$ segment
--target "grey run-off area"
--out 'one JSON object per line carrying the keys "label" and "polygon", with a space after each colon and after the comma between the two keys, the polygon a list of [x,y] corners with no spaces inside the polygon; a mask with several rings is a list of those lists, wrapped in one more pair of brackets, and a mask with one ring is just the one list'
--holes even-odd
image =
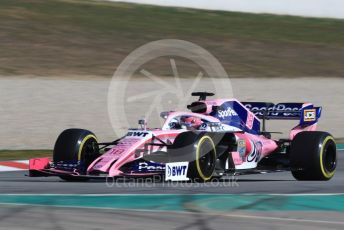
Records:
{"label": "grey run-off area", "polygon": [[150,212],[145,211],[141,212],[135,211],[109,210],[70,208],[60,208],[29,206],[11,206],[1,205],[0,216],[2,223],[0,229],[31,229],[35,230],[42,229],[80,229],[84,230],[105,229],[169,229],[187,229],[194,230],[199,229],[203,230],[218,229],[253,229],[257,230],[274,229],[280,229],[293,230],[297,229],[308,230],[315,230],[332,229],[341,230],[343,227],[342,216],[342,212],[240,212],[240,211],[225,213],[206,213],[200,212],[180,213],[152,211]]}
{"label": "grey run-off area", "polygon": [[[235,210],[215,213],[205,210],[196,209],[192,206],[184,206],[191,211],[186,213],[154,211],[143,211],[88,208],[75,208],[43,206],[0,204],[0,216],[1,224],[0,229],[108,229],[129,229],[243,229],[302,229],[306,230],[321,229],[344,229],[343,212],[324,211],[320,210],[314,211],[251,211]],[[106,185],[105,181],[73,182],[65,182],[58,178],[28,178],[24,176],[24,172],[7,172],[0,173],[0,194],[97,194],[101,196],[107,194],[122,194],[126,196],[130,194],[178,194],[182,195],[193,194],[288,194],[322,194],[341,193],[343,189],[343,166],[339,164],[336,175],[329,181],[295,181],[289,172],[273,173],[268,174],[239,176],[235,186],[230,187],[225,180],[215,185],[210,183],[200,184],[179,183],[174,186],[159,183],[153,184],[138,183],[131,187],[126,183],[120,183],[112,187]],[[339,151],[339,161],[343,161],[343,152]]]}
{"label": "grey run-off area", "polygon": [[[108,114],[107,101],[107,94],[111,78],[87,77],[51,77],[47,78],[41,77],[8,77],[2,76],[0,80],[0,149],[52,149],[58,134],[65,129],[75,127],[88,129],[94,132],[101,141],[109,141],[116,138],[112,128]],[[231,79],[234,97],[242,101],[296,102],[311,102],[317,105],[323,106],[323,113],[319,125],[319,130],[328,131],[338,138],[343,137],[344,123],[342,121],[344,114],[343,104],[344,100],[343,88],[344,84],[344,78],[311,78],[295,78],[291,79],[283,78],[237,78]],[[145,114],[151,102],[148,98],[131,102],[124,101],[125,104],[114,106],[125,106],[128,123],[122,122],[122,127],[114,127],[124,134],[128,124],[132,127],[137,128],[137,120]],[[130,86],[126,92],[127,95],[133,95],[138,91],[144,91],[148,92],[159,87],[143,78],[136,78],[129,81]],[[268,121],[268,131],[280,131],[284,132],[283,136],[288,136],[288,131],[297,121]],[[203,78],[194,90],[212,90],[209,79]],[[153,127],[159,127],[161,120],[150,118],[148,126]],[[232,93],[225,90],[221,92],[215,92],[218,97],[231,97]],[[182,85],[192,84],[195,79],[189,78],[180,79]],[[164,108],[175,110],[174,100],[169,104],[164,102]],[[174,78],[164,78],[163,80],[170,84],[175,84]],[[192,101],[191,97],[188,102]]]}

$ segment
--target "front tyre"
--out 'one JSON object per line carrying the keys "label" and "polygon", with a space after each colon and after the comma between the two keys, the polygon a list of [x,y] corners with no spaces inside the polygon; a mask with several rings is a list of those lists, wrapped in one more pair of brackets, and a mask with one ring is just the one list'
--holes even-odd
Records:
{"label": "front tyre", "polygon": [[188,176],[196,181],[198,180],[203,181],[207,181],[211,180],[214,174],[216,163],[216,148],[214,142],[210,136],[206,135],[203,135],[198,141],[196,146],[195,157],[195,161],[189,163],[189,172]]}
{"label": "front tyre", "polygon": [[300,180],[317,180],[322,181],[331,179],[334,175],[337,163],[337,157],[335,140],[329,133],[316,131],[306,131],[300,133],[296,135],[291,144],[290,157],[291,172],[295,179]]}
{"label": "front tyre", "polygon": [[189,164],[187,175],[192,181],[197,182],[205,182],[211,180],[215,174],[216,158],[217,160],[216,146],[214,143],[213,139],[210,135],[206,133],[201,133],[185,132],[178,135],[175,140],[172,146],[168,149],[168,153],[170,162],[182,162],[186,161],[190,163]]}
{"label": "front tyre", "polygon": [[[53,154],[53,162],[64,162],[74,164],[78,164],[79,166],[77,169],[81,175],[85,175],[87,171],[87,167],[99,156],[99,149],[97,143],[97,139],[95,135],[91,132],[87,130],[79,129],[67,129],[60,134],[55,144]],[[61,176],[62,179],[71,181],[76,179],[74,177],[68,176]]]}

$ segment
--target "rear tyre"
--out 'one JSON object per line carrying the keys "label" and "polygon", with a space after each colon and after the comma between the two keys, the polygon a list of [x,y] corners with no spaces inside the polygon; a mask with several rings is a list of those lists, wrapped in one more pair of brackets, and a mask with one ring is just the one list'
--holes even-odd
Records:
{"label": "rear tyre", "polygon": [[172,162],[185,161],[189,162],[188,172],[187,176],[194,182],[204,182],[208,181],[212,179],[215,173],[215,169],[217,156],[216,151],[216,147],[212,138],[212,137],[205,133],[196,134],[191,132],[186,132],[178,135],[175,140],[172,146],[172,149],[169,149],[169,156]]}
{"label": "rear tyre", "polygon": [[[91,132],[87,130],[79,129],[67,129],[60,134],[55,144],[53,154],[53,162],[64,162],[79,163],[80,167],[79,166],[78,170],[81,175],[85,175],[87,171],[87,167],[100,155],[96,136]],[[61,176],[61,178],[68,181],[87,180],[83,178],[82,179],[69,176]]]}
{"label": "rear tyre", "polygon": [[331,179],[334,175],[337,163],[336,146],[334,139],[329,133],[316,131],[310,132],[306,131],[300,133],[296,135],[291,144],[290,155],[290,160],[291,172],[295,179],[300,180],[317,180],[322,181]]}

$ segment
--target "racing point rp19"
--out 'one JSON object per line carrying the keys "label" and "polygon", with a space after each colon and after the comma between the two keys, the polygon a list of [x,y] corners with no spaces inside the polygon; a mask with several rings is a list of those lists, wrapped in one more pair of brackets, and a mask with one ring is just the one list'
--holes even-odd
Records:
{"label": "racing point rp19", "polygon": [[[52,161],[48,158],[38,158],[30,160],[29,176],[58,176],[67,181],[86,180],[91,178],[114,177],[142,177],[158,175],[166,180],[177,181],[208,181],[215,177],[285,170],[290,170],[296,180],[329,180],[334,176],[337,160],[336,144],[333,137],[327,132],[316,131],[318,120],[321,114],[321,107],[316,107],[310,103],[280,103],[276,104],[263,102],[240,102],[235,99],[220,99],[210,100],[206,98],[215,94],[204,92],[196,92],[191,94],[200,98],[186,107],[191,111],[184,112],[172,111],[160,113],[165,122],[161,128],[147,128],[144,120],[138,121],[142,128],[136,129],[129,129],[126,135],[114,141],[106,143],[98,143],[96,136],[92,132],[81,129],[67,129],[60,134],[54,146]],[[271,132],[265,131],[265,121],[270,119],[298,120],[298,124],[290,130],[289,138],[276,140],[271,138]]]}

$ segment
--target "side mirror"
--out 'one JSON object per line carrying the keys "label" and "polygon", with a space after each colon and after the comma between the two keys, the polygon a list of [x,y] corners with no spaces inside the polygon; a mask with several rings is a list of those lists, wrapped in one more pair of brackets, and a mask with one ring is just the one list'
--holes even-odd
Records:
{"label": "side mirror", "polygon": [[147,123],[145,119],[140,119],[139,121],[138,119],[138,124],[139,124],[142,130],[146,130],[147,128]]}
{"label": "side mirror", "polygon": [[165,111],[160,113],[160,117],[164,119],[168,119],[167,118],[171,112],[174,112],[172,111]]}

